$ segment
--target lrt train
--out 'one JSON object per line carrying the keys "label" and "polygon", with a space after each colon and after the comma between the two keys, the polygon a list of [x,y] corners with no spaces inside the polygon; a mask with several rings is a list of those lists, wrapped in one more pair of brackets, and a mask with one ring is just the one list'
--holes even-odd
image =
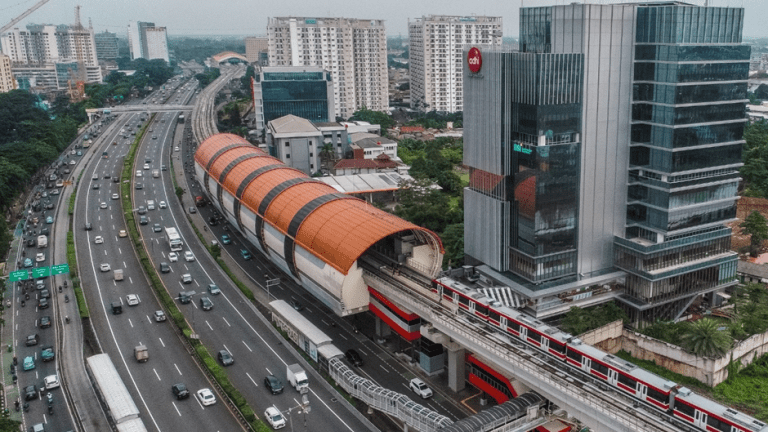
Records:
{"label": "lrt train", "polygon": [[685,388],[636,366],[620,358],[583,343],[578,339],[517,310],[503,306],[474,289],[450,278],[432,280],[431,289],[444,302],[454,303],[462,312],[482,321],[506,334],[512,335],[526,344],[570,365],[634,398],[646,402],[650,407],[664,412],[696,429],[713,432],[768,432],[768,425],[745,414],[702,397]]}

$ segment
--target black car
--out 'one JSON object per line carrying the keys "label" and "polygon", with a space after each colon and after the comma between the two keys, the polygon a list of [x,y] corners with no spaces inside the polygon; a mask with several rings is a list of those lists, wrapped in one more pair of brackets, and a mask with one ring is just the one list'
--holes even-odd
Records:
{"label": "black car", "polygon": [[143,184],[141,183],[136,183],[135,185],[135,189],[140,190],[144,189],[143,188]]}
{"label": "black car", "polygon": [[40,318],[39,327],[42,328],[47,328],[51,326],[51,320],[50,316],[44,316]]}
{"label": "black car", "polygon": [[296,310],[296,311],[300,311],[303,310],[303,305],[297,300],[292,298],[289,302],[290,306]]}
{"label": "black car", "polygon": [[358,366],[358,367],[363,365],[363,361],[358,352],[353,349],[350,349],[346,351],[345,356],[348,361],[354,366]]}
{"label": "black car", "polygon": [[172,390],[177,399],[180,400],[185,399],[189,397],[189,392],[186,387],[183,383],[177,383],[172,386]]}
{"label": "black car", "polygon": [[139,221],[140,225],[147,225],[148,223],[148,218],[146,216],[142,215],[141,217],[140,215],[140,219]]}
{"label": "black car", "polygon": [[265,386],[270,390],[273,395],[278,394],[283,392],[284,387],[281,381],[273,375],[269,375],[265,377],[264,382]]}
{"label": "black car", "polygon": [[30,385],[24,388],[25,400],[26,401],[28,401],[33,400],[38,398],[38,391],[36,385]]}
{"label": "black car", "polygon": [[92,230],[92,224],[90,223],[85,223],[85,226],[84,227],[86,231],[88,231]]}
{"label": "black car", "polygon": [[117,176],[116,176],[112,179],[113,183],[118,183],[120,182],[120,178]]}
{"label": "black car", "polygon": [[215,226],[218,225],[218,222],[216,218],[212,216],[213,217],[209,217],[208,221],[211,226]]}
{"label": "black car", "polygon": [[38,308],[41,309],[45,309],[49,307],[50,306],[49,302],[47,298],[40,298],[38,304]]}
{"label": "black car", "polygon": [[50,229],[46,227],[45,227],[41,229],[40,234],[43,235],[50,235]]}
{"label": "black car", "polygon": [[228,366],[233,364],[234,360],[231,354],[226,350],[220,350],[218,353],[218,357],[223,366]]}
{"label": "black car", "polygon": [[39,337],[36,333],[31,335],[27,336],[25,344],[26,346],[30,346],[37,345],[39,341]]}
{"label": "black car", "polygon": [[109,174],[107,174],[102,178],[106,179],[110,179],[111,177],[111,175]]}
{"label": "black car", "polygon": [[37,244],[36,243],[35,239],[29,238],[26,243],[27,247],[33,247]]}
{"label": "black car", "polygon": [[200,306],[203,311],[208,311],[212,309],[213,308],[213,304],[211,300],[206,296],[204,296],[200,298]]}

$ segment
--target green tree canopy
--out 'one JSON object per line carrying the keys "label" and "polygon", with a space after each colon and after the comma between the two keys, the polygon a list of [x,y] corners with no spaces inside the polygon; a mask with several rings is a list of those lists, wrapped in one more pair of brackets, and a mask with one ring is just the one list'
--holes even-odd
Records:
{"label": "green tree canopy", "polygon": [[723,325],[717,321],[709,318],[705,318],[692,323],[688,323],[680,337],[682,347],[696,355],[711,357],[719,357],[725,354],[732,346],[733,340],[727,329],[722,329]]}
{"label": "green tree canopy", "polygon": [[745,180],[745,195],[765,198],[768,197],[768,121],[764,120],[760,120],[751,124],[747,123],[744,130],[744,138],[746,142],[743,149],[743,160],[744,164],[740,171]]}
{"label": "green tree canopy", "polygon": [[394,124],[394,120],[388,114],[383,112],[370,110],[364,107],[353,113],[349,120],[352,121],[365,121],[373,124],[377,124],[381,126],[382,134],[385,134],[387,129],[391,128]]}
{"label": "green tree canopy", "polygon": [[739,225],[742,229],[742,234],[750,235],[751,243],[750,252],[752,256],[757,256],[759,252],[760,247],[764,240],[768,239],[768,225],[766,222],[766,218],[760,214],[757,210],[753,210],[747,217],[743,223]]}
{"label": "green tree canopy", "polygon": [[588,308],[572,307],[565,316],[561,324],[561,329],[574,335],[579,335],[620,319],[625,322],[629,321],[626,313],[612,301],[611,302]]}

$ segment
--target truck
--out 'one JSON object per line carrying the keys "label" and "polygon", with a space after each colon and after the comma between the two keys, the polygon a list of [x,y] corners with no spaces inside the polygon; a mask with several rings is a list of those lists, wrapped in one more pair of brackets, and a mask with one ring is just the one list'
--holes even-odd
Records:
{"label": "truck", "polygon": [[292,387],[293,387],[302,394],[308,393],[309,389],[309,384],[307,374],[301,366],[297,364],[287,365],[286,375],[288,380]]}
{"label": "truck", "polygon": [[114,280],[117,281],[122,281],[124,278],[124,274],[122,269],[115,269],[114,272]]}
{"label": "truck", "polygon": [[144,362],[148,361],[149,357],[148,351],[147,347],[143,345],[139,345],[134,348],[134,356],[137,362]]}
{"label": "truck", "polygon": [[37,239],[37,247],[40,248],[46,248],[48,245],[48,240],[46,235],[39,235]]}
{"label": "truck", "polygon": [[175,227],[165,227],[166,238],[169,244],[171,251],[181,251],[183,247],[183,243],[179,234]]}

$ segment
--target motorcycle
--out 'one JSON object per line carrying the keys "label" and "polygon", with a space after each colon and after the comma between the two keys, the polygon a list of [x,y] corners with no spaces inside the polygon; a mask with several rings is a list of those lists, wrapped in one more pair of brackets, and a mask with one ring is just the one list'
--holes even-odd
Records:
{"label": "motorcycle", "polygon": [[62,290],[62,286],[58,286],[58,290],[61,294]]}
{"label": "motorcycle", "polygon": [[67,324],[71,321],[70,320],[68,316],[65,316],[65,321]]}
{"label": "motorcycle", "polygon": [[21,302],[21,307],[25,307],[25,302],[23,299]]}

